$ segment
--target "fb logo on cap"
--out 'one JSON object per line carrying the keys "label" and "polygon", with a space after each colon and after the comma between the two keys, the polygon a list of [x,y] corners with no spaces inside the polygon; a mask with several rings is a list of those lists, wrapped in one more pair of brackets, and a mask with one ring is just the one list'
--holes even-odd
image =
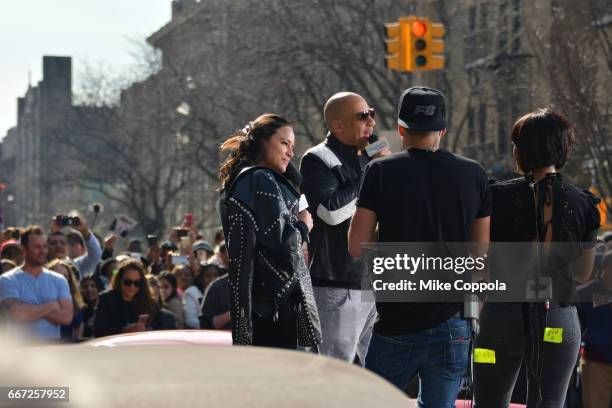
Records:
{"label": "fb logo on cap", "polygon": [[420,113],[424,113],[425,115],[430,116],[434,115],[435,111],[435,105],[426,105],[428,106],[420,105],[416,105],[415,107],[414,114],[416,115]]}

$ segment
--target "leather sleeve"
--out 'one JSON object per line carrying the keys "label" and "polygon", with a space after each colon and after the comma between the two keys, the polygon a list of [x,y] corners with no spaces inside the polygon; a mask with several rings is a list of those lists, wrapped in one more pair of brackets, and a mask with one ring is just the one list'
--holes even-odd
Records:
{"label": "leather sleeve", "polygon": [[359,187],[358,182],[354,182],[342,177],[340,170],[340,165],[331,169],[313,154],[306,154],[302,160],[300,168],[303,179],[301,188],[302,192],[306,197],[313,214],[315,214],[328,225],[337,225],[353,216],[356,208],[355,205]]}
{"label": "leather sleeve", "polygon": [[227,225],[226,240],[229,256],[228,279],[230,290],[230,310],[232,325],[232,336],[234,345],[251,345],[253,340],[252,319],[252,293],[254,266],[253,260],[255,252],[255,225],[252,213],[245,205],[235,198],[229,198],[227,208]]}

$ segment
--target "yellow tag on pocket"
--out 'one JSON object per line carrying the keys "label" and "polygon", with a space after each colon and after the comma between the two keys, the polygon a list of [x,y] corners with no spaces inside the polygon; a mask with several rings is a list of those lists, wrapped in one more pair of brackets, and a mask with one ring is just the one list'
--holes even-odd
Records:
{"label": "yellow tag on pocket", "polygon": [[563,328],[552,328],[546,327],[544,333],[544,342],[557,343],[562,343],[563,333]]}
{"label": "yellow tag on pocket", "polygon": [[494,350],[481,348],[475,348],[474,351],[474,363],[496,364],[495,352]]}

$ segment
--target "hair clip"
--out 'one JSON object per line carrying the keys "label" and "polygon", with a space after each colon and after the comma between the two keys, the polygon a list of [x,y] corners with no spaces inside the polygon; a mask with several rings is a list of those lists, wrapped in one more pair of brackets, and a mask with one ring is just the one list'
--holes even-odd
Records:
{"label": "hair clip", "polygon": [[242,130],[242,132],[248,137],[251,132],[252,131],[254,122],[250,121]]}

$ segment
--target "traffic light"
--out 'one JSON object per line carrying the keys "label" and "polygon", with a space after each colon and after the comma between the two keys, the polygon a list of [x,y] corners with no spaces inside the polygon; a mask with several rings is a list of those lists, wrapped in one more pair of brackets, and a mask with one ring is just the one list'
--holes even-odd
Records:
{"label": "traffic light", "polygon": [[404,70],[406,58],[405,45],[401,33],[401,28],[399,23],[387,23],[385,26],[387,39],[385,41],[387,54],[385,57],[386,61],[386,65],[388,69],[403,71]]}
{"label": "traffic light", "polygon": [[410,41],[408,45],[408,65],[411,71],[426,71],[440,69],[444,69],[445,57],[441,55],[444,51],[445,46],[443,38],[445,30],[442,24],[430,22],[428,17],[408,17],[406,20],[410,28]]}
{"label": "traffic light", "polygon": [[410,38],[408,45],[409,61],[410,71],[414,71],[423,70],[428,61],[427,49],[428,47],[426,37],[428,33],[428,25],[423,19],[419,19],[415,17],[409,17],[407,22]]}
{"label": "traffic light", "polygon": [[443,54],[445,50],[445,43],[443,39],[445,32],[444,26],[439,23],[429,23],[429,44],[427,53],[428,57],[427,69],[435,70],[438,69],[444,69],[445,63],[445,58]]}
{"label": "traffic light", "polygon": [[445,46],[443,38],[445,30],[443,25],[438,23],[431,23],[427,17],[407,16],[409,17],[400,17],[398,23],[385,24],[388,38],[386,45],[387,51],[390,55],[386,55],[387,68],[402,71],[423,71],[443,69],[445,60],[443,54]]}

